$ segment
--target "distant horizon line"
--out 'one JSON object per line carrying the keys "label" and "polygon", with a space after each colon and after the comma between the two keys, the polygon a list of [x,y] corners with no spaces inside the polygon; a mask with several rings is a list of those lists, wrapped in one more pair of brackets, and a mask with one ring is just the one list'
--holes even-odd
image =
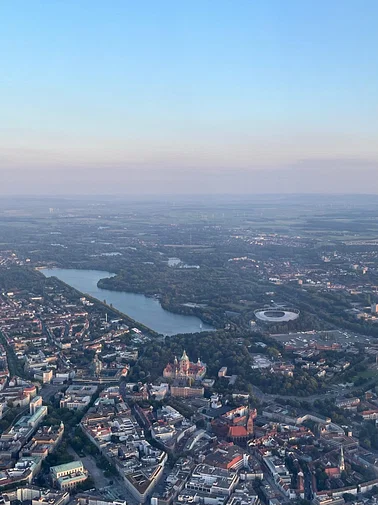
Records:
{"label": "distant horizon line", "polygon": [[263,193],[259,192],[253,193],[246,193],[242,192],[238,193],[182,193],[178,192],[166,193],[144,193],[137,195],[131,195],[128,193],[118,193],[113,192],[105,193],[51,193],[42,193],[38,194],[34,193],[0,193],[0,198],[28,198],[32,199],[41,198],[59,198],[63,199],[91,198],[104,198],[115,197],[124,198],[126,197],[130,200],[136,199],[151,198],[151,197],[160,199],[169,197],[186,198],[209,198],[230,197],[234,198],[260,197],[285,197],[296,196],[317,197],[321,196],[328,197],[342,197],[346,196],[363,197],[378,197],[378,192],[374,193],[352,192],[305,192],[281,192]]}

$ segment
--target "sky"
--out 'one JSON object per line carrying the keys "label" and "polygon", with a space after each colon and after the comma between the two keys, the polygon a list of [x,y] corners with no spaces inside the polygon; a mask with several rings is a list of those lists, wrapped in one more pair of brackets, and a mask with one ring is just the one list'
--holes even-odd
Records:
{"label": "sky", "polygon": [[374,0],[139,0],[3,0],[0,8],[0,194],[68,194],[293,193],[319,192],[336,193],[378,193],[378,2]]}

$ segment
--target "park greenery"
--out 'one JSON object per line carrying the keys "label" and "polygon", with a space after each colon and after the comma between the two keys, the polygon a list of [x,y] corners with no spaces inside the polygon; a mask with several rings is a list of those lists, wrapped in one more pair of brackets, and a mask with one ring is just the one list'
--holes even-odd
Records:
{"label": "park greenery", "polygon": [[[208,376],[216,378],[220,368],[226,366],[229,374],[238,376],[237,381],[234,386],[229,384],[227,379],[218,380],[215,387],[219,392],[246,391],[253,395],[253,385],[260,387],[266,393],[304,396],[319,393],[323,386],[323,380],[314,377],[304,370],[298,368],[293,377],[285,377],[281,375],[266,374],[251,368],[254,352],[265,353],[272,358],[278,358],[283,350],[277,342],[261,334],[241,332],[218,331],[173,336],[165,339],[164,344],[160,341],[152,341],[148,346],[143,348],[142,355],[132,370],[130,380],[153,380],[161,376],[165,365],[169,362],[173,362],[175,356],[180,357],[184,349],[191,358],[195,361],[199,358],[207,364]],[[263,342],[267,347],[262,348],[257,342]]]}

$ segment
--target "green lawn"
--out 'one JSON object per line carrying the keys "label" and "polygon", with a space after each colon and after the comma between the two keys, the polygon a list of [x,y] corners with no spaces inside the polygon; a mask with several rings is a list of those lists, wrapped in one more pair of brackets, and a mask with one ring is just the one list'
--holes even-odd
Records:
{"label": "green lawn", "polygon": [[378,370],[371,369],[367,369],[369,370],[362,371],[357,374],[353,377],[353,381],[355,381],[359,378],[369,379],[376,378],[378,379]]}

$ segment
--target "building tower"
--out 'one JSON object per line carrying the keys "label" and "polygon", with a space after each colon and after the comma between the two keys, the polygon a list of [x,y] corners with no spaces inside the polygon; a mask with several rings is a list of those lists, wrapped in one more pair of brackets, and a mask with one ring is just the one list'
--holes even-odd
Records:
{"label": "building tower", "polygon": [[174,361],[174,375],[176,378],[179,374],[179,363],[177,357],[178,356],[175,356]]}
{"label": "building tower", "polygon": [[256,418],[257,414],[257,413],[256,409],[251,409],[249,413],[247,424],[247,432],[249,437],[251,437],[254,433],[254,419]]}
{"label": "building tower", "polygon": [[340,454],[339,467],[340,473],[344,471],[345,471],[345,462],[343,449],[342,445],[340,449]]}
{"label": "building tower", "polygon": [[102,363],[99,358],[97,354],[96,354],[94,358],[93,365],[94,373],[96,377],[99,377],[101,373],[102,369]]}
{"label": "building tower", "polygon": [[180,371],[183,375],[187,375],[189,371],[189,366],[190,364],[189,359],[187,355],[185,349],[180,360]]}

